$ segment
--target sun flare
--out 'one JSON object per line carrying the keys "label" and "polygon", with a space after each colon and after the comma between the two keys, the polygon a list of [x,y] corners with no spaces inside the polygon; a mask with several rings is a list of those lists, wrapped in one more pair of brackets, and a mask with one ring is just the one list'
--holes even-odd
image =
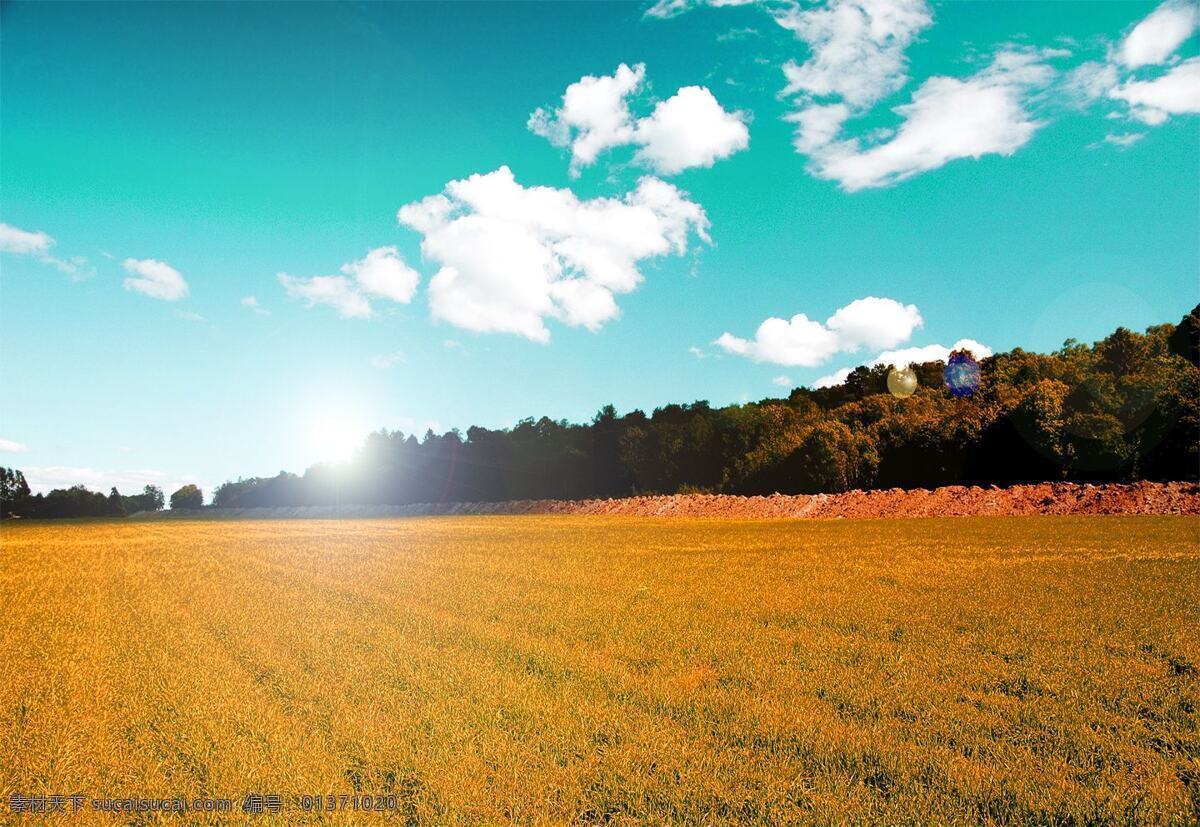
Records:
{"label": "sun flare", "polygon": [[365,439],[366,429],[352,411],[336,409],[321,409],[313,412],[306,425],[303,440],[306,452],[317,461],[332,462],[346,462],[352,458]]}

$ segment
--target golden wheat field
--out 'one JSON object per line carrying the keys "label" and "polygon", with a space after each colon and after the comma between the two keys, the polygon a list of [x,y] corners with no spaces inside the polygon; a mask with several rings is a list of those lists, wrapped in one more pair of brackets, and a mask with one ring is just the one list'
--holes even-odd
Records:
{"label": "golden wheat field", "polygon": [[[582,517],[470,517],[364,521],[123,522],[6,526],[0,534],[0,754],[1,820],[21,821],[12,796],[85,795],[78,818],[105,824],[181,820],[180,815],[99,812],[85,802],[102,798],[229,798],[231,813],[182,816],[191,821],[455,824],[542,823],[1188,823],[1200,813],[1200,613],[1200,520],[1174,517],[1056,517],[744,522]],[[280,796],[280,812],[246,813],[258,794]]]}

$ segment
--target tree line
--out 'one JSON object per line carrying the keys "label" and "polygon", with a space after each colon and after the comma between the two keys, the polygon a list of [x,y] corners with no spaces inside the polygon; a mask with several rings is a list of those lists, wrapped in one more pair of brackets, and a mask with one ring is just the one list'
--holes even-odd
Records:
{"label": "tree line", "polygon": [[341,503],[388,504],[552,498],[618,497],[637,494],[703,492],[746,494],[837,492],[855,488],[928,487],[950,484],[1007,484],[1052,480],[1101,481],[1196,480],[1200,465],[1200,305],[1176,325],[1163,323],[1140,334],[1121,328],[1091,347],[1071,340],[1053,354],[1035,354],[1018,349],[981,360],[977,386],[969,395],[947,388],[941,361],[915,365],[919,388],[902,399],[887,392],[888,367],[858,367],[842,385],[821,389],[795,388],[787,398],[714,408],[704,401],[618,415],[611,405],[603,407],[588,424],[528,418],[510,429],[427,432],[422,439],[399,432],[374,432],[349,464],[319,464],[303,473],[229,481],[215,490],[214,505],[230,507],[326,505]]}
{"label": "tree line", "polygon": [[[123,495],[113,486],[108,495],[90,490],[81,484],[62,489],[54,489],[46,494],[33,494],[22,471],[0,466],[0,517],[53,518],[82,517],[122,517],[142,511],[155,511],[163,509],[166,502],[163,491],[155,485],[146,485],[140,494]],[[170,500],[172,508],[200,508],[203,504],[203,493],[196,485],[185,485],[172,494]]]}
{"label": "tree line", "polygon": [[[714,408],[704,401],[620,414],[607,404],[587,424],[528,418],[509,429],[472,428],[416,437],[399,432],[373,432],[349,464],[316,464],[301,475],[290,473],[225,482],[213,494],[216,507],[253,507],[607,497],[641,494],[702,492],[747,494],[836,492],[853,489],[1057,481],[1196,480],[1200,475],[1200,309],[1199,305],[1177,324],[1156,325],[1139,334],[1122,327],[1092,346],[1069,340],[1053,354],[1036,354],[1017,349],[975,362],[965,353],[950,357],[956,368],[970,362],[970,388],[947,387],[946,365],[938,361],[915,365],[917,391],[903,398],[887,391],[888,366],[857,367],[841,385],[819,389],[795,388],[788,397]],[[48,502],[87,501],[97,508],[104,497],[78,487],[48,494],[27,516],[57,516]]]}

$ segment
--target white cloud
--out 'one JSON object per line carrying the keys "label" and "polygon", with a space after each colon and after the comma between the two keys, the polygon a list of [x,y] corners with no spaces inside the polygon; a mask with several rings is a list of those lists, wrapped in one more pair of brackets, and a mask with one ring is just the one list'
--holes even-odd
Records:
{"label": "white cloud", "polygon": [[420,277],[417,271],[407,265],[401,257],[397,247],[391,246],[372,249],[363,259],[343,265],[341,272],[356,279],[360,288],[365,294],[383,298],[399,303],[410,303],[415,293]]}
{"label": "white cloud", "polygon": [[241,306],[246,307],[258,315],[270,315],[270,311],[262,307],[255,296],[251,295],[242,298],[240,302]]}
{"label": "white cloud", "polygon": [[576,177],[580,169],[594,163],[601,152],[623,145],[638,146],[633,160],[663,175],[672,175],[689,168],[711,166],[717,161],[748,147],[749,134],[744,113],[725,111],[710,91],[700,86],[683,87],[667,100],[658,103],[650,116],[635,119],[630,111],[628,99],[643,87],[646,66],[621,64],[612,76],[586,76],[568,86],[560,107],[551,112],[539,107],[528,119],[528,128],[557,146],[570,148],[572,155],[570,173]]}
{"label": "white cloud", "polygon": [[993,154],[1008,156],[1024,145],[1043,124],[1034,120],[1025,109],[1022,100],[1031,88],[1046,84],[1054,73],[1039,53],[1028,51],[1002,51],[987,68],[964,80],[942,76],[930,77],[915,92],[911,103],[895,108],[904,121],[890,139],[863,148],[860,140],[837,141],[824,147],[811,147],[813,161],[809,169],[819,177],[836,180],[846,191],[885,186],[940,167],[953,160]]}
{"label": "white cloud", "polygon": [[86,267],[87,259],[77,256],[69,262],[51,255],[50,250],[56,243],[53,237],[42,231],[33,232],[23,230],[0,221],[0,252],[34,257],[41,262],[52,266],[69,275],[86,277],[87,273],[81,273],[81,268]]}
{"label": "white cloud", "polygon": [[377,369],[386,369],[400,363],[404,362],[406,358],[404,353],[399,351],[389,353],[376,355],[370,358],[370,364]]}
{"label": "white cloud", "polygon": [[[405,263],[395,246],[371,249],[363,259],[341,265],[342,276],[320,276],[304,278],[281,273],[277,276],[289,296],[306,300],[309,307],[319,304],[332,305],[343,318],[365,318],[374,314],[369,298],[381,298],[403,304],[411,302],[419,282],[419,274]],[[242,304],[258,311],[257,301],[248,296],[252,303],[243,298]]]}
{"label": "white cloud", "polygon": [[780,375],[775,377],[771,380],[774,385],[784,388],[790,388],[794,387],[791,377],[784,375]]}
{"label": "white cloud", "polygon": [[334,307],[340,316],[347,318],[368,318],[372,313],[371,305],[350,279],[343,276],[319,276],[306,279],[279,272],[278,279],[289,297],[304,299],[309,307],[322,304]]}
{"label": "white cloud", "polygon": [[441,267],[430,281],[428,291],[433,315],[458,327],[479,332],[513,333],[543,343],[551,337],[543,321],[549,317],[594,331],[620,313],[613,296],[633,291],[643,279],[638,266],[642,260],[686,252],[692,232],[707,242],[708,219],[701,207],[672,185],[648,176],[622,198],[579,199],[568,189],[521,186],[509,168],[505,167],[448,183],[443,193],[401,207],[398,221],[422,234],[421,254]]}
{"label": "white cloud", "polygon": [[1200,8],[1191,0],[1168,0],[1136,25],[1123,40],[1117,52],[1117,59],[1128,68],[1161,64],[1168,60],[1200,25]]}
{"label": "white cloud", "polygon": [[4,439],[0,438],[0,452],[9,453],[24,453],[28,452],[28,448],[25,444],[11,440]]}
{"label": "white cloud", "polygon": [[[1105,98],[1126,103],[1128,110],[1107,112],[1108,119],[1128,118],[1146,125],[1157,126],[1166,123],[1172,115],[1200,114],[1200,57],[1177,62],[1176,52],[1200,25],[1200,8],[1193,3],[1168,0],[1136,25],[1116,47],[1110,47],[1107,61],[1092,61],[1081,64],[1069,74],[1064,87],[1069,97],[1081,107]],[[1106,136],[1105,141],[1088,145],[1090,150],[1108,143],[1125,149],[1145,133]],[[1153,77],[1146,77],[1145,67],[1172,64]]]}
{"label": "white cloud", "polygon": [[633,140],[634,127],[626,98],[641,87],[645,76],[645,65],[640,63],[631,68],[623,62],[612,76],[586,76],[568,86],[563,96],[562,106],[552,112],[540,108],[531,113],[527,128],[558,146],[572,148],[571,171],[576,175],[579,168],[593,163],[601,151],[609,148],[629,143]]}
{"label": "white cloud", "polygon": [[687,351],[697,359],[702,359],[706,358],[706,354],[704,350],[698,347],[694,346],[690,346]]}
{"label": "white cloud", "polygon": [[870,365],[887,365],[902,368],[912,364],[937,361],[947,361],[951,352],[958,350],[968,350],[977,359],[982,359],[992,355],[993,351],[990,347],[971,339],[960,339],[949,347],[938,344],[887,351],[881,353],[871,361]]}
{"label": "white cloud", "polygon": [[12,253],[22,255],[46,255],[55,242],[53,238],[44,232],[32,232],[23,230],[4,223],[0,223],[0,252]]}
{"label": "white cloud", "polygon": [[760,324],[753,340],[743,339],[726,332],[713,342],[728,352],[758,361],[783,365],[810,367],[822,364],[837,353],[854,352],[865,346],[873,349],[891,347],[906,340],[924,323],[915,305],[906,305],[891,299],[870,296],[854,301],[837,311],[823,324],[799,313],[789,320],[770,318]]}
{"label": "white cloud", "polygon": [[899,90],[907,81],[905,51],[919,33],[932,23],[932,14],[924,0],[832,0],[824,5],[808,6],[790,5],[775,14],[776,21],[810,46],[811,55],[803,64],[789,63],[783,67],[787,83],[783,95],[799,95],[806,99],[836,97],[855,108],[870,106],[886,95]]}
{"label": "white cloud", "polygon": [[1131,146],[1145,137],[1147,133],[1127,133],[1125,134],[1110,134],[1105,136],[1104,142],[1118,147],[1123,149]]}
{"label": "white cloud", "polygon": [[818,378],[813,384],[813,388],[819,389],[837,386],[844,383],[852,371],[852,368],[842,368],[831,374]]}
{"label": "white cloud", "polygon": [[663,19],[674,17],[687,11],[694,6],[705,5],[716,7],[723,7],[748,5],[759,1],[757,0],[657,0],[646,12],[647,16]]}
{"label": "white cloud", "polygon": [[211,488],[202,484],[195,476],[189,475],[178,476],[155,470],[104,471],[87,467],[55,466],[34,466],[21,469],[33,493],[46,493],[55,488],[65,488],[81,484],[92,490],[107,494],[110,488],[115,486],[124,495],[140,493],[147,484],[161,488],[167,498],[183,484],[200,484],[207,496],[211,496]]}
{"label": "white cloud", "polygon": [[181,318],[189,321],[198,322],[204,322],[207,320],[201,314],[190,311],[177,311],[177,315]]}
{"label": "white cloud", "polygon": [[134,275],[124,279],[123,285],[126,290],[132,290],[153,298],[168,301],[176,301],[189,295],[188,285],[180,273],[165,262],[153,259],[139,260],[127,257],[123,263],[124,270]]}
{"label": "white cloud", "polygon": [[1112,98],[1124,101],[1131,106],[1133,117],[1149,125],[1158,125],[1165,122],[1171,115],[1200,113],[1200,58],[1192,58],[1179,64],[1166,73],[1152,80],[1144,81],[1131,80],[1115,88],[1109,93]]}
{"label": "white cloud", "polygon": [[653,113],[637,122],[633,141],[641,145],[635,156],[636,160],[662,174],[672,175],[692,167],[710,167],[717,161],[749,147],[749,134],[743,114],[726,112],[707,88],[698,86],[681,87],[669,100],[658,103]]}

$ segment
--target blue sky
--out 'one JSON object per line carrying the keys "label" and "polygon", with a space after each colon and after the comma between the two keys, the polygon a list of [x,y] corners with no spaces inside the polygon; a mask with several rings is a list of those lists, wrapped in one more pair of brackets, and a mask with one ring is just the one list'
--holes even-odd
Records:
{"label": "blue sky", "polygon": [[0,124],[0,463],[24,468],[34,485],[173,485],[295,470],[342,452],[367,430],[507,426],[531,414],[584,420],[609,401],[623,411],[703,398],[718,405],[783,395],[794,385],[834,381],[840,368],[968,343],[981,350],[1038,349],[1177,319],[1200,299],[1200,64],[1194,3],[833,1],[707,7],[702,3],[4,4]]}

